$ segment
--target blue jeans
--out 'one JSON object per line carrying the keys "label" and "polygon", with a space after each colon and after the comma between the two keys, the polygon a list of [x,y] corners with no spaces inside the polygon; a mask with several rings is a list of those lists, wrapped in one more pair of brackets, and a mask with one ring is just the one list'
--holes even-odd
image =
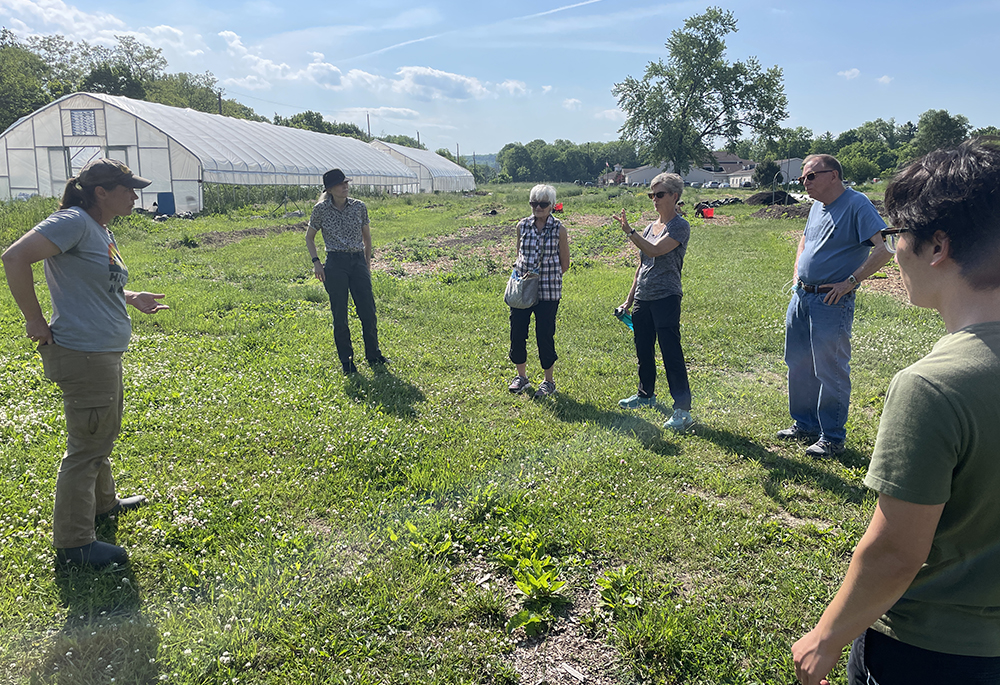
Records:
{"label": "blue jeans", "polygon": [[848,681],[850,685],[940,685],[952,683],[966,685],[995,685],[1000,683],[1000,657],[978,657],[948,654],[924,649],[898,641],[869,628],[853,642],[848,663]]}
{"label": "blue jeans", "polygon": [[325,276],[324,286],[330,298],[334,329],[334,338],[339,358],[345,367],[351,363],[354,356],[348,320],[348,292],[352,296],[358,316],[361,321],[366,360],[377,361],[382,357],[378,340],[376,311],[369,268],[363,252],[328,252],[324,268]]}
{"label": "blue jeans", "polygon": [[786,314],[786,336],[784,357],[788,370],[789,411],[800,430],[817,433],[831,442],[841,443],[845,441],[851,386],[850,377],[851,333],[856,295],[852,292],[842,297],[837,304],[830,305],[823,303],[825,293],[809,293],[798,289],[793,295]]}

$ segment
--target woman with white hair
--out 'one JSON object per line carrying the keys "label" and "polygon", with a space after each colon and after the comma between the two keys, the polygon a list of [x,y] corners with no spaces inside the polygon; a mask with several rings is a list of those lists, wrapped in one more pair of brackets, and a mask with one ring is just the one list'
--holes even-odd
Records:
{"label": "woman with white hair", "polygon": [[670,393],[673,401],[673,413],[663,427],[681,431],[687,430],[695,422],[691,416],[691,394],[680,337],[681,287],[681,272],[690,232],[689,223],[676,212],[676,205],[683,191],[683,180],[676,174],[660,173],[651,182],[649,196],[658,215],[658,221],[649,224],[641,232],[630,226],[623,209],[620,215],[615,217],[629,240],[639,251],[639,263],[628,297],[618,309],[622,312],[632,311],[635,347],[638,359],[639,384],[636,394],[619,402],[619,406],[630,409],[656,405],[655,385],[656,375],[655,345],[659,342]]}
{"label": "woman with white hair", "polygon": [[525,309],[510,308],[510,344],[509,359],[516,365],[517,375],[509,385],[510,393],[523,393],[531,384],[526,371],[527,355],[526,345],[531,314],[535,315],[536,342],[545,379],[534,393],[535,400],[554,394],[556,389],[553,377],[553,368],[557,357],[554,341],[556,315],[561,296],[562,276],[569,269],[570,259],[567,232],[559,220],[551,215],[557,195],[553,186],[538,184],[531,189],[529,199],[532,215],[521,220],[517,226],[517,257],[515,268],[520,273],[536,272],[540,274],[539,301],[533,307]]}

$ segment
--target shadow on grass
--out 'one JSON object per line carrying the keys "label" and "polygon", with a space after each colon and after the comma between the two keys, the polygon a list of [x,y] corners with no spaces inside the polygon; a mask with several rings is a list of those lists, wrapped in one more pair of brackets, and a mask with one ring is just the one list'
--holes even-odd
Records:
{"label": "shadow on grass", "polygon": [[[62,630],[50,636],[30,676],[31,683],[105,683],[110,681],[139,684],[156,682],[160,674],[156,661],[160,639],[158,630],[141,611],[141,593],[131,562],[99,569],[55,563],[55,581],[67,619]],[[98,538],[104,541],[114,542],[118,522],[113,519],[98,525]]]}
{"label": "shadow on grass", "polygon": [[[762,486],[767,495],[783,506],[789,499],[782,494],[782,484],[788,480],[824,489],[841,497],[846,501],[856,504],[863,503],[866,491],[821,467],[824,461],[809,459],[805,462],[793,460],[769,449],[744,435],[739,435],[726,430],[699,424],[696,428],[697,435],[715,444],[726,451],[733,451],[742,458],[756,461],[768,470],[767,477]],[[853,449],[849,449],[836,458],[846,467],[856,468],[868,464],[863,454]]]}
{"label": "shadow on grass", "polygon": [[415,417],[417,413],[415,405],[424,401],[426,396],[417,386],[396,376],[386,367],[377,367],[371,379],[357,372],[345,379],[345,392],[352,399],[381,409],[395,416],[408,418]]}
{"label": "shadow on grass", "polygon": [[655,453],[668,456],[679,454],[677,446],[664,439],[665,432],[639,415],[626,410],[608,409],[589,403],[581,402],[564,394],[558,394],[545,404],[560,421],[574,423],[593,423],[613,432],[635,439],[647,449]]}

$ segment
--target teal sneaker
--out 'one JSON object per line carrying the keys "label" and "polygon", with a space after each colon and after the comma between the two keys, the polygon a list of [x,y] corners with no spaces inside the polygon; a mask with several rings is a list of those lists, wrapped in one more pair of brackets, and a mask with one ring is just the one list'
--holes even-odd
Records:
{"label": "teal sneaker", "polygon": [[695,423],[689,411],[681,409],[676,409],[670,419],[665,422],[664,427],[680,432],[686,431]]}
{"label": "teal sneaker", "polygon": [[636,394],[627,398],[619,400],[619,407],[626,409],[634,409],[649,406],[654,406],[656,403],[656,396],[643,397]]}

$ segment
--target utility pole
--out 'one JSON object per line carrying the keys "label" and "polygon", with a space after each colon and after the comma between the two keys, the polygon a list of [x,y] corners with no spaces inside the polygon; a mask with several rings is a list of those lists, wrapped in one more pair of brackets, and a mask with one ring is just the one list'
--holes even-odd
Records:
{"label": "utility pole", "polygon": [[420,144],[420,134],[418,130],[417,133],[417,139],[418,147]]}
{"label": "utility pole", "polygon": [[459,146],[457,142],[456,144],[456,163],[461,164],[459,150]]}
{"label": "utility pole", "polygon": [[223,114],[222,105],[222,93],[221,88],[218,94],[218,114],[221,115]]}
{"label": "utility pole", "polygon": [[370,114],[366,112],[367,127],[369,139],[371,137],[370,116]]}

